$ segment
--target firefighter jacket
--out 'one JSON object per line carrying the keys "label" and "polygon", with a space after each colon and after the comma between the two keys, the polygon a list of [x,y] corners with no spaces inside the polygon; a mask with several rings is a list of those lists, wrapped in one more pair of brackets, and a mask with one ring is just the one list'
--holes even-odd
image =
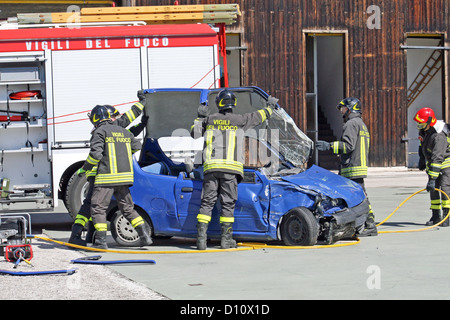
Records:
{"label": "firefighter jacket", "polygon": [[128,186],[133,185],[134,178],[132,154],[141,149],[141,143],[126,129],[113,124],[112,120],[108,120],[100,123],[93,132],[91,139],[91,147],[89,155],[82,168],[87,171],[98,165],[97,174],[95,180],[95,185],[103,187]]}
{"label": "firefighter jacket", "polygon": [[[113,121],[113,124],[124,128],[128,127],[136,118],[140,116],[144,108],[144,107],[143,103],[137,102],[131,107],[131,109]],[[95,176],[96,176],[97,172],[97,165],[90,170],[86,172],[86,177]],[[130,129],[131,132],[136,136],[141,132],[143,128],[139,127],[139,129]],[[93,129],[92,134],[94,131]]]}
{"label": "firefighter jacket", "polygon": [[340,141],[331,142],[331,148],[334,154],[340,155],[340,175],[350,179],[364,178],[367,177],[368,167],[368,155],[370,140],[370,134],[359,113],[351,113],[348,119],[344,124],[342,137]]}
{"label": "firefighter jacket", "polygon": [[420,134],[423,140],[421,144],[421,151],[426,161],[426,167],[427,173],[430,179],[437,179],[439,176],[442,170],[450,167],[450,150],[449,139],[446,128],[446,124],[441,120],[435,124],[435,126],[425,131],[421,130]]}
{"label": "firefighter jacket", "polygon": [[243,178],[244,151],[243,144],[243,133],[247,130],[257,126],[262,123],[272,115],[272,108],[268,107],[251,113],[243,114],[233,114],[232,112],[224,113],[216,113],[203,118],[197,118],[191,128],[191,136],[196,139],[204,136],[205,140],[204,144],[203,157],[204,173],[213,172],[222,172],[236,174]]}

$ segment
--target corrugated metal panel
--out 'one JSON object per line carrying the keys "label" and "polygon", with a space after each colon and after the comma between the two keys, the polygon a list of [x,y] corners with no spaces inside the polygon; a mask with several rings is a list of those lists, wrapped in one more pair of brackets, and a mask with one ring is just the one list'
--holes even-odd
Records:
{"label": "corrugated metal panel", "polygon": [[[242,31],[243,45],[249,47],[242,59],[242,84],[259,86],[280,99],[280,103],[289,111],[293,118],[302,129],[306,129],[306,116],[303,54],[304,50],[303,30],[345,30],[348,41],[347,45],[348,95],[357,96],[365,105],[364,119],[372,134],[370,166],[402,166],[406,164],[406,151],[402,138],[406,137],[407,123],[406,84],[406,53],[399,48],[405,42],[407,33],[443,33],[447,45],[449,44],[450,26],[450,2],[446,0],[387,0],[374,2],[366,0],[226,0],[219,3],[238,3],[243,13],[237,24],[226,29],[230,31]],[[371,15],[367,10],[373,3],[381,9],[381,29],[369,29],[366,24]],[[173,5],[173,1],[136,0],[136,5]],[[448,106],[449,89],[448,53],[446,53],[446,110]],[[180,4],[213,4],[218,2],[213,0],[198,1],[194,0],[183,0]]]}

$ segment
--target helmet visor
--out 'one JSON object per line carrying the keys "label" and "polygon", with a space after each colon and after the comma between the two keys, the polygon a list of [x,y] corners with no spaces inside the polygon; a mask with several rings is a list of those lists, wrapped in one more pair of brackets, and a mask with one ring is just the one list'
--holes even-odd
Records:
{"label": "helmet visor", "polygon": [[417,122],[417,129],[420,130],[421,130],[426,128],[428,124],[427,122],[421,123]]}

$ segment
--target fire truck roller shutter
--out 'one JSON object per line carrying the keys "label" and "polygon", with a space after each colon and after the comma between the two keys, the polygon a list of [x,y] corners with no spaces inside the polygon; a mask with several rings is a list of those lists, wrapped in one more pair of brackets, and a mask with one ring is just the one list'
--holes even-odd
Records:
{"label": "fire truck roller shutter", "polygon": [[[141,62],[139,49],[127,49],[89,50],[76,50],[56,51],[52,52],[53,70],[53,88],[54,96],[53,100],[54,116],[56,117],[91,109],[97,104],[103,105],[108,104],[113,105],[137,100],[136,93],[141,87]],[[89,141],[92,124],[88,121],[76,121],[87,117],[86,114],[77,114],[73,116],[63,118],[65,123],[54,126],[55,142]],[[125,105],[121,111],[127,111],[132,105]]]}

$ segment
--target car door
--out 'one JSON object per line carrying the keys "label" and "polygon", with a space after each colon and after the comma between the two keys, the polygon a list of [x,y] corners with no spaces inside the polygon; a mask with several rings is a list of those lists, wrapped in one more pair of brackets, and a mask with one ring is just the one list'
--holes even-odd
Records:
{"label": "car door", "polygon": [[[268,229],[268,213],[269,201],[267,187],[257,172],[251,170],[245,172],[245,178],[238,186],[238,199],[235,209],[235,221],[233,228],[235,234],[239,233],[266,232]],[[197,216],[201,203],[202,180],[192,174],[190,176],[183,172],[178,177],[175,187],[175,195],[177,207],[177,214],[182,231],[188,234],[196,233]],[[221,207],[219,199],[213,209],[212,218],[208,230],[209,234],[220,234],[220,215]]]}

